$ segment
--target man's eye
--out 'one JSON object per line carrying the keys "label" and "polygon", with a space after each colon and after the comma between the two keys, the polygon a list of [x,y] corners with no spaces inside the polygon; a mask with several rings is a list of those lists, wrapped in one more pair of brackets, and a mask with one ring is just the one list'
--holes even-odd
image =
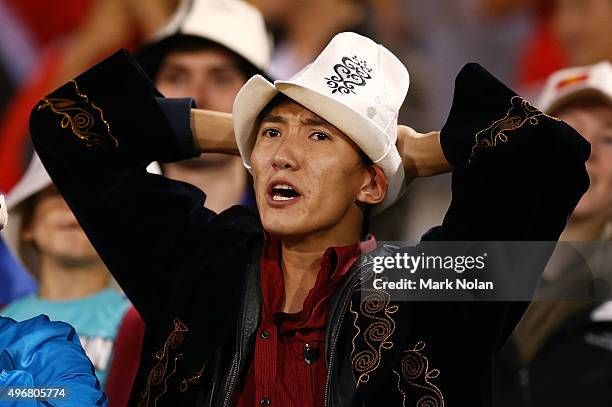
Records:
{"label": "man's eye", "polygon": [[234,81],[233,77],[229,75],[216,75],[214,79],[215,84],[220,87],[225,86],[233,85]]}
{"label": "man's eye", "polygon": [[187,79],[186,75],[179,73],[166,73],[168,74],[161,75],[159,79],[160,83],[167,83],[175,85],[182,85],[186,83]]}
{"label": "man's eye", "polygon": [[278,130],[274,129],[265,129],[263,133],[263,134],[265,137],[269,137],[271,138],[280,136],[280,132]]}
{"label": "man's eye", "polygon": [[322,132],[315,132],[311,134],[309,138],[313,140],[320,141],[326,140],[330,140],[331,138],[326,134]]}

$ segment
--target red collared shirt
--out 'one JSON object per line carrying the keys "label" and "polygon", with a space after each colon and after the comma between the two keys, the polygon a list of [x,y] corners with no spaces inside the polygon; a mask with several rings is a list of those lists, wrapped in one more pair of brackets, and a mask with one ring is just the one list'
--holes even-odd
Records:
{"label": "red collared shirt", "polygon": [[280,263],[281,243],[272,237],[266,240],[261,267],[262,292],[263,298],[262,323],[257,332],[254,356],[239,398],[238,407],[272,406],[287,407],[324,407],[325,387],[327,368],[325,358],[325,330],[328,304],[336,289],[354,263],[361,255],[375,246],[375,240],[372,236],[368,241],[349,246],[330,248],[325,251],[314,287],[309,292],[299,313],[289,314],[281,311],[284,298],[284,282]]}

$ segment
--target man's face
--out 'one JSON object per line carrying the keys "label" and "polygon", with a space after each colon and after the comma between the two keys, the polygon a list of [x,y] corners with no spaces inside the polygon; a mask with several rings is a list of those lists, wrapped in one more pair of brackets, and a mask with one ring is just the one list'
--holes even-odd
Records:
{"label": "man's face", "polygon": [[612,59],[612,0],[556,0],[556,10],[554,14],[554,27],[561,46],[570,66],[578,66],[592,64],[607,59]]}
{"label": "man's face", "polygon": [[40,192],[34,197],[35,201],[31,220],[29,225],[23,229],[23,239],[32,242],[42,254],[48,256],[61,263],[74,265],[85,264],[101,261],[70,209],[55,188],[51,186]]}
{"label": "man's face", "polygon": [[231,112],[235,97],[247,78],[238,68],[235,61],[229,53],[219,49],[206,49],[197,51],[172,52],[166,56],[157,74],[156,85],[161,92],[167,97],[175,98],[190,97],[194,98],[199,108],[224,112]]}
{"label": "man's face", "polygon": [[372,176],[371,169],[364,165],[357,146],[343,133],[304,107],[294,102],[288,102],[275,107],[261,118],[255,145],[251,157],[251,162],[258,209],[265,230],[278,237],[293,238],[322,235],[338,228],[361,228],[362,214],[356,202],[370,202],[364,192]]}
{"label": "man's face", "polygon": [[[234,58],[230,53],[220,49],[208,48],[204,50],[172,52],[165,57],[156,78],[156,87],[167,97],[181,98],[186,97],[194,98],[199,108],[225,112],[231,112],[235,97],[248,78],[238,67]],[[240,158],[228,155],[208,153],[194,159],[164,165],[164,174],[170,178],[190,183],[203,190],[209,195],[206,206],[210,209],[219,212],[240,202],[246,187],[246,175]],[[213,181],[227,180],[220,182]]]}
{"label": "man's face", "polygon": [[572,216],[584,220],[592,219],[604,221],[612,218],[612,105],[595,104],[594,105],[576,106],[563,109],[557,116],[566,122],[574,128],[592,144],[591,156],[587,162],[587,169],[591,182],[590,188],[582,198]]}

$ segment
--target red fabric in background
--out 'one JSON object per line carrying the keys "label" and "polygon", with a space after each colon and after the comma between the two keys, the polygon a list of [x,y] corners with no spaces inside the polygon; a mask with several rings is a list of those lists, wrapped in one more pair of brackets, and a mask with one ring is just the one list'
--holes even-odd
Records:
{"label": "red fabric in background", "polygon": [[[56,41],[67,36],[80,26],[87,17],[94,0],[63,0],[59,1],[37,0],[0,0],[4,2],[21,21],[26,29],[30,30],[32,37],[42,51],[31,74],[16,91],[0,120],[0,190],[7,192],[18,182],[27,167],[32,149],[28,134],[28,126],[30,111],[41,98],[52,91],[57,82],[58,70],[65,52],[69,52],[65,45]],[[140,34],[135,32],[132,41],[124,46],[132,48],[140,42]],[[100,52],[99,60],[113,52],[119,47]],[[85,66],[95,63],[95,59]]]}
{"label": "red fabric in background", "polygon": [[145,328],[145,324],[134,307],[132,306],[125,315],[116,338],[113,360],[107,379],[104,390],[108,398],[108,407],[123,407],[127,406],[131,391],[139,365]]}
{"label": "red fabric in background", "polygon": [[67,34],[74,30],[82,21],[94,0],[61,0],[57,1],[41,0],[0,0],[5,2],[19,19],[28,27],[37,46],[41,49],[54,40]]}
{"label": "red fabric in background", "polygon": [[565,58],[557,40],[554,31],[552,18],[554,9],[550,4],[539,9],[535,29],[519,58],[518,75],[518,85],[521,87],[527,87],[536,86],[545,81],[550,74],[566,66]]}

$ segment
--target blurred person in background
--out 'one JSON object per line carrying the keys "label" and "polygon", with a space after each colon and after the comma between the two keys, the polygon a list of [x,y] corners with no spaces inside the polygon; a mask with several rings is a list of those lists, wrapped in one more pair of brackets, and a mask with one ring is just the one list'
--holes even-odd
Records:
{"label": "blurred person in background", "polygon": [[[540,288],[545,300],[533,302],[500,355],[496,365],[495,388],[496,406],[573,406],[584,405],[597,406],[612,405],[610,386],[612,379],[612,302],[603,300],[609,298],[609,286],[597,286],[597,276],[610,282],[609,275],[597,275],[593,265],[604,264],[601,259],[607,260],[603,270],[609,272],[610,260],[610,244],[603,246],[586,246],[587,251],[574,252],[563,246],[544,274]],[[612,240],[612,64],[607,61],[592,66],[565,69],[550,76],[542,95],[540,105],[543,110],[560,118],[572,126],[591,143],[592,151],[586,167],[592,183],[573,213],[560,239],[568,242]]]}
{"label": "blurred person in background", "polygon": [[[171,20],[147,43],[140,50],[137,57],[148,75],[153,78],[156,86],[164,96],[174,98],[193,98],[199,108],[224,112],[231,112],[235,96],[248,78],[256,74],[266,74],[270,60],[271,44],[262,15],[256,8],[241,0],[183,0]],[[167,177],[194,185],[210,194],[206,202],[206,207],[218,213],[236,204],[251,206],[255,204],[250,180],[240,158],[222,154],[206,154],[198,158],[162,165],[163,172]]]}
{"label": "blurred person in background", "polygon": [[[93,368],[83,351],[76,333],[70,325],[60,322],[50,322],[46,316],[40,316],[21,322],[0,316],[0,388],[3,394],[2,406],[38,406],[37,400],[18,397],[11,401],[8,391],[12,388],[25,389],[36,387],[62,389],[71,396],[70,400],[54,399],[54,405],[63,406],[106,406],[106,398],[93,372]],[[4,199],[4,195],[0,192],[0,231],[7,224],[7,211]]]}
{"label": "blurred person in background", "polygon": [[480,4],[480,12],[483,18],[489,20],[495,20],[511,18],[518,15],[524,15],[529,21],[526,36],[516,39],[518,51],[518,55],[512,66],[512,78],[516,85],[526,93],[535,97],[539,93],[544,82],[553,72],[566,66],[565,57],[555,32],[554,23],[555,0],[478,0]]}
{"label": "blurred person in background", "polygon": [[115,338],[123,318],[130,305],[125,296],[110,286],[111,276],[63,199],[57,191],[36,154],[24,176],[7,197],[7,204],[11,220],[5,231],[8,242],[17,256],[39,283],[38,291],[15,301],[2,310],[2,315],[20,321],[44,314],[55,320],[66,322],[74,326],[83,346],[95,368],[100,384],[104,386],[112,360]]}
{"label": "blurred person in background", "polygon": [[535,23],[531,30],[527,39],[522,45],[516,75],[518,85],[525,89],[531,89],[537,95],[547,77],[555,71],[564,67],[584,66],[612,58],[612,1],[608,0],[480,0],[483,16],[491,19],[515,15],[525,11],[531,12]]}
{"label": "blurred person in background", "polygon": [[612,0],[555,0],[554,26],[557,37],[566,59],[567,66],[580,66],[597,63],[606,60],[612,61]]}

